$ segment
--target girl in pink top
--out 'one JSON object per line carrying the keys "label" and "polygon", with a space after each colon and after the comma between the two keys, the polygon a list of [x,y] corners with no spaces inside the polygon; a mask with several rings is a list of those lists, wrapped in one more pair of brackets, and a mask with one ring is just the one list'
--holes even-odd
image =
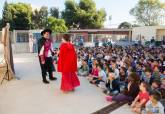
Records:
{"label": "girl in pink top", "polygon": [[98,73],[99,71],[97,67],[97,65],[93,65],[92,71],[91,74],[92,77],[98,77]]}
{"label": "girl in pink top", "polygon": [[94,80],[93,79],[98,77],[99,70],[98,69],[96,64],[93,64],[92,69],[92,70],[91,74],[86,78],[90,81]]}

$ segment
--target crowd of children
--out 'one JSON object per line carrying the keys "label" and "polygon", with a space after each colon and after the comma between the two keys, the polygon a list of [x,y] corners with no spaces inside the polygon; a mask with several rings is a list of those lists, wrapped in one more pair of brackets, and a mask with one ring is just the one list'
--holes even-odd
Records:
{"label": "crowd of children", "polygon": [[103,92],[107,95],[106,100],[110,102],[114,101],[118,102],[127,101],[131,108],[133,112],[139,113],[154,114],[164,114],[164,107],[163,107],[165,96],[165,49],[161,47],[155,47],[133,46],[122,47],[120,46],[109,46],[105,47],[104,46],[100,47],[77,47],[78,59],[78,75],[81,76],[87,77],[90,83],[102,88]]}

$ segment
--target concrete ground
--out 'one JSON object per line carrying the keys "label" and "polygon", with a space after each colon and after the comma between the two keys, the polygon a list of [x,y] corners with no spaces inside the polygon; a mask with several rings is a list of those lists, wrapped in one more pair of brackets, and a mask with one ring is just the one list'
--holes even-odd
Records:
{"label": "concrete ground", "polygon": [[[38,60],[37,55],[33,54],[16,54],[15,56],[14,54],[14,59],[16,74],[17,79],[13,80],[9,82],[4,82],[3,85],[0,85],[0,114],[89,114],[98,110],[110,104],[110,103],[105,100],[105,96],[101,91],[101,89],[96,87],[93,85],[89,84],[89,82],[85,79],[87,78],[79,77],[79,78],[81,82],[81,86],[77,88],[76,88],[75,92],[72,92],[68,94],[63,94],[60,90],[60,80],[61,76],[59,73],[55,73],[55,76],[59,79],[56,81],[51,81],[50,84],[46,85],[42,83],[42,82]],[[122,111],[122,114],[131,114],[130,111],[123,112],[123,110],[119,109],[119,112],[117,109],[117,113],[115,111],[110,114],[116,114],[118,113]]]}
{"label": "concrete ground", "polygon": [[126,104],[116,110],[110,113],[111,114],[133,114],[135,113],[131,112],[130,106],[129,106]]}

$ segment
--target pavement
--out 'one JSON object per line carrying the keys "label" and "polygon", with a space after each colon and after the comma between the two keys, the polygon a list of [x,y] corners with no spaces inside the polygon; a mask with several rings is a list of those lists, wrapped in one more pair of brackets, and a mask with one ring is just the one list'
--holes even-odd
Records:
{"label": "pavement", "polygon": [[[57,81],[52,81],[47,85],[42,83],[41,72],[37,56],[36,54],[32,54],[28,53],[30,54],[15,54],[14,57],[14,63],[16,74],[16,79],[12,80],[8,82],[4,82],[0,87],[0,114],[90,114],[110,104],[110,103],[105,100],[105,95],[103,94],[101,89],[95,86],[90,84],[87,79],[83,77],[79,77],[81,84],[81,86],[77,88],[74,92],[71,92],[67,94],[61,93],[60,88],[61,74],[56,72],[55,75],[58,79]],[[123,114],[131,114],[130,110],[126,110],[126,112],[124,112],[125,108],[126,107],[123,108],[116,111],[118,112],[113,112],[110,114],[117,114],[120,112]]]}
{"label": "pavement", "polygon": [[33,54],[16,54],[18,55],[14,55],[14,59],[16,74],[17,79],[13,80],[9,82],[4,82],[0,87],[0,114],[89,114],[105,106],[109,105],[109,103],[104,100],[105,95],[101,92],[100,88],[98,88],[93,85],[89,84],[89,82],[85,79],[87,78],[80,77],[81,85],[80,87],[76,88],[75,92],[69,93],[70,94],[65,94],[60,91],[60,85],[61,77],[60,73],[55,73],[55,76],[59,79],[56,81],[51,81],[51,83],[47,85],[43,84],[42,81],[37,55]]}

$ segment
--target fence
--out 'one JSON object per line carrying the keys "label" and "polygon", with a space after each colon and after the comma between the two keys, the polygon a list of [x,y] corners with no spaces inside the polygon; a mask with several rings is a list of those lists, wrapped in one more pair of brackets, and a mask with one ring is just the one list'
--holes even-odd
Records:
{"label": "fence", "polygon": [[[41,36],[40,34],[41,30],[15,30],[11,32],[10,33],[10,37],[12,44],[13,53],[28,53],[30,49],[30,44],[29,39],[31,36],[34,40],[33,45],[33,51],[36,52],[37,52],[37,42]],[[71,42],[75,44],[76,45],[90,46],[94,46],[96,42],[98,45],[102,45],[102,43],[107,42],[113,42],[122,39],[126,39],[129,37],[126,35],[119,35],[109,34],[89,33],[67,33],[71,35]],[[52,35],[52,39],[54,48],[58,48],[61,42],[63,35],[62,33],[53,33]],[[2,41],[1,35],[1,31],[0,34],[0,52],[1,54],[3,50],[2,48],[1,39]]]}

